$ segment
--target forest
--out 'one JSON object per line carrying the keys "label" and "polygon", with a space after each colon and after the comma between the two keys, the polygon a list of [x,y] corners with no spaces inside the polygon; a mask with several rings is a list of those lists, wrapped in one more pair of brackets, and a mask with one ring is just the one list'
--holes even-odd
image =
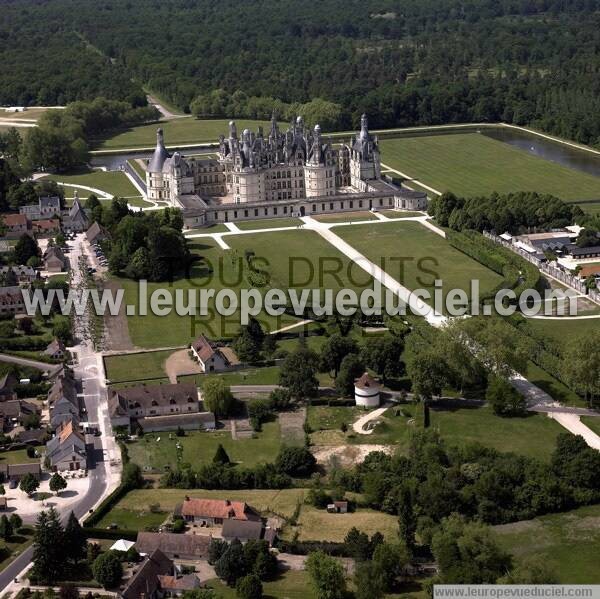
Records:
{"label": "forest", "polygon": [[323,0],[315,4],[296,0],[270,0],[242,2],[235,0],[149,0],[9,0],[3,2],[0,29],[0,104],[58,104],[101,96],[141,105],[147,88],[187,112],[194,101],[220,89],[228,96],[240,91],[248,96],[286,103],[306,103],[316,98],[341,106],[335,127],[355,126],[360,112],[370,113],[372,128],[473,121],[501,121],[531,126],[593,145],[600,145],[600,54],[600,0]]}

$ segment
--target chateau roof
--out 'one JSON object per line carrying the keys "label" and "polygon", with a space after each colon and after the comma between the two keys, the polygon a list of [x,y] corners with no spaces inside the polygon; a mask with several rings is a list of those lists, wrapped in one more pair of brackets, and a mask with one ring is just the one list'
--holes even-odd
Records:
{"label": "chateau roof", "polygon": [[153,173],[162,172],[163,166],[166,159],[170,156],[164,145],[164,140],[162,127],[157,130],[157,140],[156,147],[147,169],[148,171]]}

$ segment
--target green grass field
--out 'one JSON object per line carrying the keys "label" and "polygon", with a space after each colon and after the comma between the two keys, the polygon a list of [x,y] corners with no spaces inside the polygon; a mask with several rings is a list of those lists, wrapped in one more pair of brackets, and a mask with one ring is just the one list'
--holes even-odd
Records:
{"label": "green grass field", "polygon": [[349,222],[361,220],[377,220],[377,217],[372,213],[368,211],[356,211],[354,212],[350,212],[335,214],[331,214],[317,215],[312,218],[318,221],[328,223],[332,223]]}
{"label": "green grass field", "polygon": [[142,531],[150,528],[154,529],[162,524],[167,518],[169,514],[165,512],[155,512],[148,509],[144,510],[130,510],[117,508],[113,508],[110,512],[103,517],[97,525],[101,528],[116,527],[120,529]]}
{"label": "green grass field", "polygon": [[167,512],[172,512],[177,504],[181,503],[187,495],[193,498],[220,499],[227,498],[233,501],[245,501],[260,512],[265,513],[277,513],[287,518],[291,517],[295,510],[298,502],[303,502],[308,490],[300,488],[294,488],[278,490],[237,490],[171,489],[155,488],[135,490],[131,491],[117,503],[114,509],[125,510],[131,512],[146,512],[150,510],[150,506],[158,504],[161,510]]}
{"label": "green grass field", "polygon": [[556,400],[564,404],[575,406],[585,407],[585,402],[574,392],[549,373],[530,361],[527,366],[527,370],[524,374],[532,383],[548,393]]}
{"label": "green grass field", "polygon": [[529,319],[528,323],[534,329],[554,339],[561,344],[571,340],[580,338],[587,334],[600,334],[600,318],[582,319],[578,320],[572,319],[559,320],[543,319]]}
{"label": "green grass field", "polygon": [[[237,290],[252,287],[243,275],[244,254],[246,250],[254,250],[258,268],[269,271],[270,287],[284,289],[293,288],[331,288],[335,290],[347,287],[362,289],[370,282],[370,278],[313,231],[293,231],[227,236],[227,242],[236,252],[221,250],[214,240],[207,238],[190,239],[189,246],[192,252],[204,259],[193,265],[188,278],[177,279],[173,284],[148,283],[148,294],[160,289],[183,290],[206,288],[213,289],[217,292],[224,288]],[[168,316],[157,316],[150,312],[147,316],[128,316],[129,332],[133,343],[139,347],[148,348],[183,345],[197,337],[201,331],[212,338],[229,338],[237,334],[240,324],[239,314],[224,316],[215,313],[202,317],[179,316],[174,310]],[[258,318],[267,330],[276,330],[295,322],[296,318],[285,314],[280,317],[271,316],[263,312]],[[138,282],[124,278],[119,280],[125,292],[124,302],[138,307],[139,296]],[[210,302],[209,311],[215,303]]]}
{"label": "green grass field", "polygon": [[166,377],[167,375],[164,369],[165,360],[174,352],[170,350],[129,354],[114,356],[105,356],[104,361],[107,379],[113,383],[125,381],[131,381]]}
{"label": "green grass field", "polygon": [[[217,144],[220,133],[227,136],[229,131],[228,123],[231,119],[200,120],[193,118],[181,118],[136,127],[123,131],[104,140],[98,140],[96,149],[104,150],[129,148],[150,147],[156,145],[156,131],[160,126],[164,131],[165,145],[192,144],[209,142]],[[239,137],[245,128],[255,131],[260,124],[266,134],[270,129],[270,121],[257,121],[241,119],[235,119]],[[280,127],[285,127],[285,123],[281,123]]]}
{"label": "green grass field", "polygon": [[584,211],[593,215],[597,215],[600,214],[600,202],[595,203],[585,204],[580,204],[580,206]]}
{"label": "green grass field", "polygon": [[487,195],[494,191],[501,193],[517,191],[535,191],[554,194],[566,200],[590,199],[600,197],[600,178],[538,158],[512,146],[477,133],[438,135],[385,139],[381,141],[382,162],[442,192],[449,191],[466,196]]}
{"label": "green grass field", "polygon": [[261,463],[272,462],[278,453],[281,443],[279,426],[277,422],[270,422],[263,425],[263,429],[260,433],[256,433],[255,438],[245,438],[233,440],[230,431],[206,432],[188,432],[185,437],[178,437],[174,434],[164,433],[147,434],[141,439],[127,445],[130,459],[142,467],[146,471],[164,471],[166,466],[174,470],[178,465],[176,444],[180,443],[183,448],[182,452],[181,463],[190,463],[194,468],[202,464],[211,462],[219,444],[223,445],[232,461],[248,467]]}
{"label": "green grass field", "polygon": [[598,567],[598,556],[600,552],[600,504],[581,508],[568,512],[543,516],[530,520],[494,527],[498,540],[503,547],[515,556],[516,560],[529,556],[537,556],[548,562],[562,583],[577,584],[600,584],[600,571]]}
{"label": "green grass field", "polygon": [[263,219],[247,221],[241,221],[235,223],[238,228],[242,230],[250,230],[267,229],[285,227],[294,227],[303,224],[299,218],[293,218],[268,219]]}
{"label": "green grass field", "polygon": [[418,223],[410,222],[392,222],[373,225],[361,225],[344,227],[334,230],[338,235],[397,280],[411,290],[423,288],[433,294],[435,279],[442,279],[445,292],[454,288],[464,289],[469,294],[471,280],[478,279],[481,291],[492,289],[501,279],[498,275],[449,245],[444,239]]}
{"label": "green grass field", "polygon": [[[317,596],[311,584],[307,571],[289,570],[280,574],[275,580],[263,582],[263,597],[266,599],[283,598],[288,599],[316,599]],[[214,579],[207,582],[208,587],[215,590],[219,599],[238,599],[238,596],[234,588],[228,586],[218,579]]]}
{"label": "green grass field", "polygon": [[0,463],[9,464],[17,464],[41,462],[41,458],[39,457],[30,458],[28,457],[25,449],[17,449],[13,450],[0,452]]}
{"label": "green grass field", "polygon": [[[44,178],[70,184],[82,185],[98,189],[119,197],[140,196],[140,192],[136,189],[123,172],[117,171],[90,171],[73,174],[64,174],[50,175]],[[79,198],[86,198],[91,192],[79,189]],[[73,188],[67,187],[65,191],[69,196],[73,196]]]}
{"label": "green grass field", "polygon": [[385,210],[379,212],[388,218],[393,219],[406,218],[408,217],[423,216],[423,212],[407,211]]}

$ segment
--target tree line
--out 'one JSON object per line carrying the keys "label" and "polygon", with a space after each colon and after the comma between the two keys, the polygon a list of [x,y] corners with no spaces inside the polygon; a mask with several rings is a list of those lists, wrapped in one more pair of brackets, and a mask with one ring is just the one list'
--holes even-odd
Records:
{"label": "tree line", "polygon": [[293,0],[241,4],[232,0],[195,3],[188,0],[167,0],[159,4],[139,1],[77,4],[72,0],[54,0],[41,4],[34,0],[5,3],[0,34],[0,58],[6,67],[0,74],[0,102],[11,104],[58,104],[101,96],[139,106],[145,102],[142,84],[188,112],[195,98],[202,114],[216,114],[206,101],[221,89],[230,102],[236,93],[248,95],[243,114],[263,114],[264,99],[275,98],[286,104],[306,103],[319,98],[343,108],[332,113],[339,126],[356,125],[362,111],[372,115],[372,126],[382,127],[497,120],[535,127],[585,143],[600,143],[600,81],[596,76],[600,18],[598,0],[565,3],[560,0],[487,0],[391,1],[384,6],[377,0],[328,0],[314,4]]}

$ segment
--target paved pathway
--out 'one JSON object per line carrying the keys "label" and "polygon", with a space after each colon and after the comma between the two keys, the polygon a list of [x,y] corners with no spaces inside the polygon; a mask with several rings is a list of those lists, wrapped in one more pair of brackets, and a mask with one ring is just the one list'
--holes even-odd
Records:
{"label": "paved pathway", "polygon": [[354,431],[359,434],[366,435],[372,434],[374,429],[369,429],[365,428],[368,423],[380,417],[392,404],[392,402],[386,402],[383,406],[370,412],[369,412],[354,422],[352,426]]}
{"label": "paved pathway", "polygon": [[439,327],[447,323],[447,318],[443,315],[438,313],[410,290],[395,279],[334,233],[331,229],[331,225],[317,221],[310,217],[302,217],[307,229],[316,231],[333,246],[364,270],[385,287],[391,291],[411,308],[412,312],[425,318],[432,326]]}
{"label": "paved pathway", "polygon": [[587,444],[589,446],[600,451],[600,437],[580,420],[581,416],[577,414],[562,411],[560,412],[549,412],[548,416],[556,421],[569,431],[575,435],[579,435],[583,437]]}
{"label": "paved pathway", "polygon": [[62,364],[52,364],[11,355],[7,354],[0,354],[0,361],[33,368],[44,371],[48,371],[49,375],[52,376],[62,368]]}

